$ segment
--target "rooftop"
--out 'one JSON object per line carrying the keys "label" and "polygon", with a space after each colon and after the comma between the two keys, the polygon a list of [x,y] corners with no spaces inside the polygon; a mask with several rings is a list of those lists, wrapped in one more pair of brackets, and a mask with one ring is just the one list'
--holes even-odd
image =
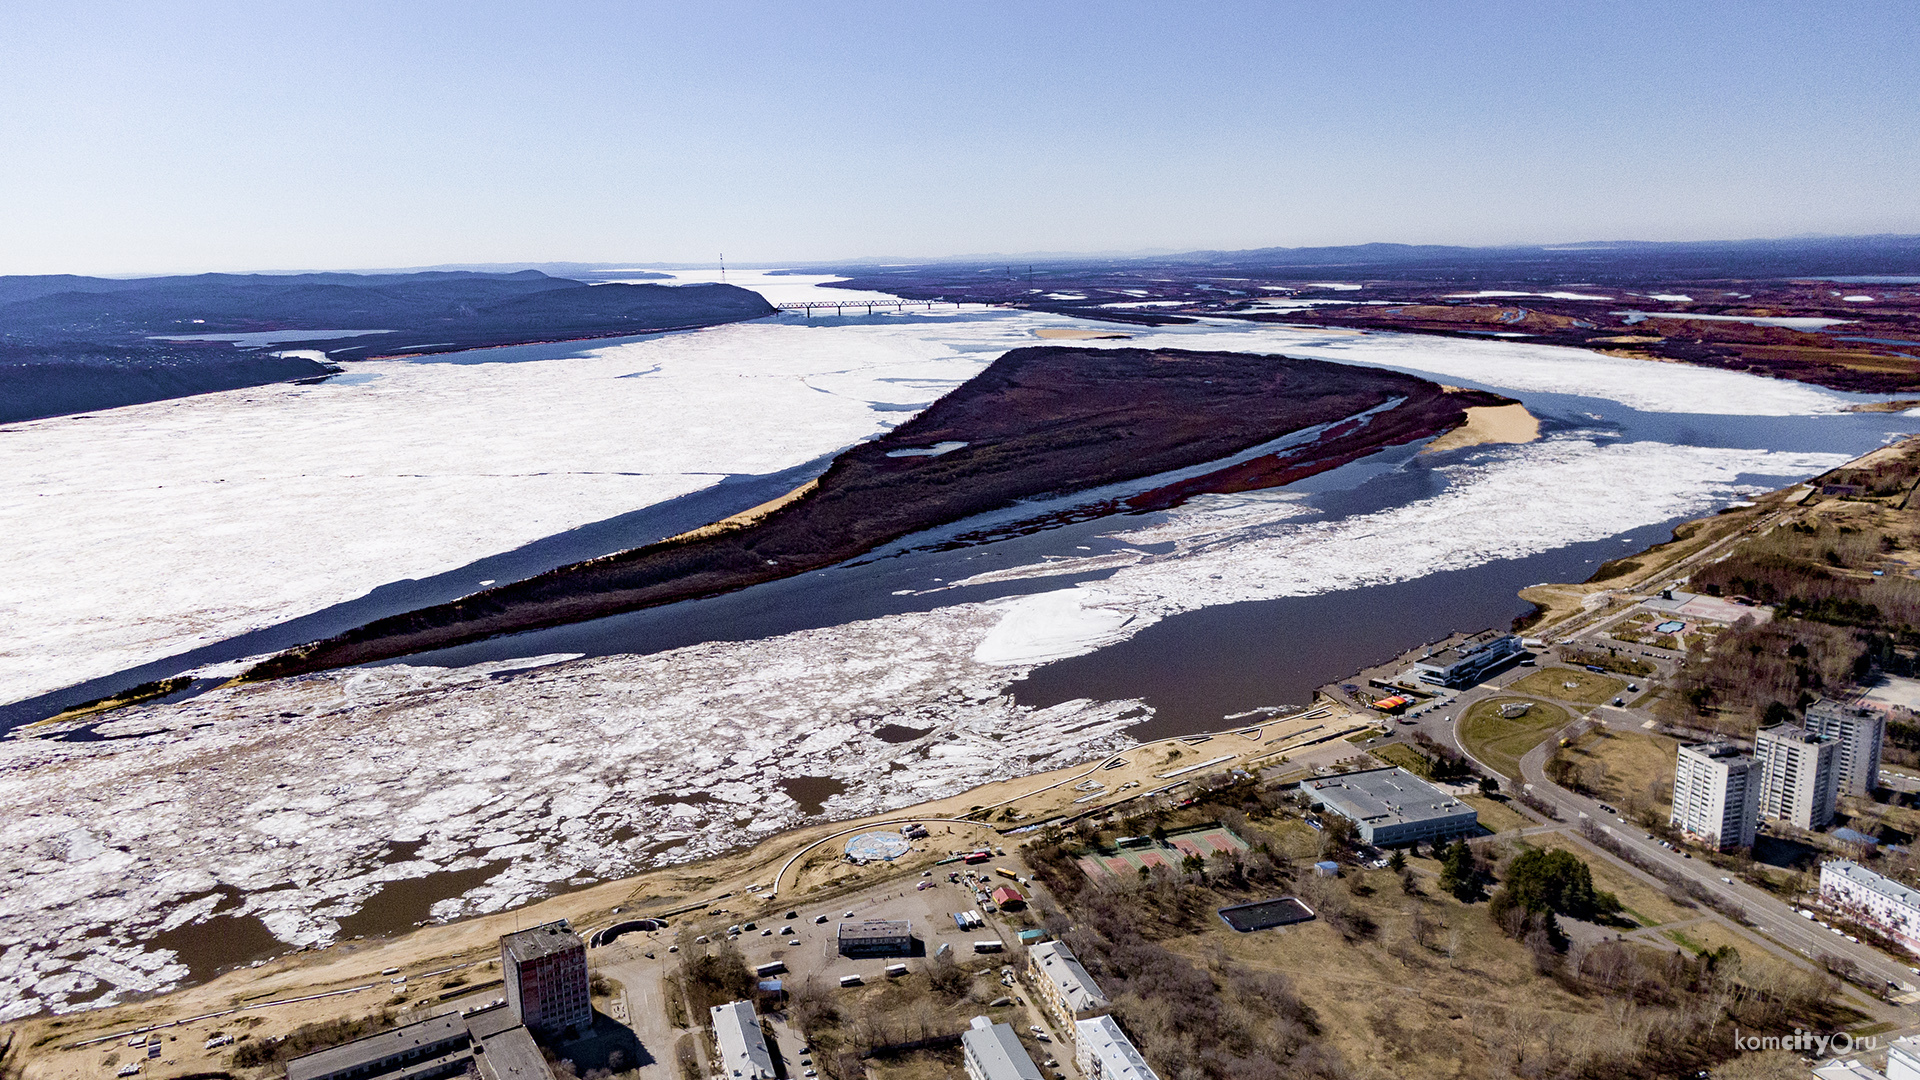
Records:
{"label": "rooftop", "polygon": [[753,1005],[745,1000],[712,1007],[711,1020],[719,1050],[723,1075],[743,1080],[775,1076],[774,1063]]}
{"label": "rooftop", "polygon": [[868,920],[860,922],[844,922],[837,924],[838,937],[840,941],[876,939],[892,939],[911,936],[912,924],[906,920]]}
{"label": "rooftop", "polygon": [[566,921],[562,920],[545,924],[531,929],[501,936],[502,952],[520,962],[526,962],[575,949],[585,950],[584,940],[572,932]]}
{"label": "rooftop", "polygon": [[1387,767],[1337,775],[1305,781],[1302,787],[1349,819],[1377,824],[1423,820],[1474,812],[1471,808],[1400,767]]}
{"label": "rooftop", "polygon": [[1920,892],[1858,865],[1849,860],[1832,860],[1821,864],[1823,877],[1830,872],[1870,891],[1909,907],[1920,909]]}
{"label": "rooftop", "polygon": [[1101,1062],[1100,1073],[1102,1080],[1160,1080],[1110,1014],[1075,1022],[1075,1040]]}
{"label": "rooftop", "polygon": [[293,1059],[287,1065],[288,1080],[298,1080],[327,1075],[364,1063],[379,1061],[415,1049],[442,1044],[464,1043],[469,1037],[465,1021],[456,1013],[450,1013],[368,1036],[344,1044]]}
{"label": "rooftop", "polygon": [[1494,629],[1487,629],[1472,635],[1461,641],[1442,649],[1429,653],[1415,663],[1443,668],[1474,656],[1500,641],[1514,635]]}
{"label": "rooftop", "polygon": [[1765,738],[1772,741],[1814,744],[1830,741],[1821,736],[1809,732],[1803,727],[1788,723],[1781,723],[1758,731],[1755,739]]}
{"label": "rooftop", "polygon": [[1030,962],[1052,983],[1059,989],[1069,1009],[1077,1013],[1084,1009],[1108,1007],[1111,1003],[1065,943],[1055,941],[1032,946],[1029,952]]}
{"label": "rooftop", "polygon": [[482,1052],[476,1058],[482,1075],[490,1080],[552,1080],[553,1073],[529,1031],[523,1026],[515,1026],[481,1040]]}
{"label": "rooftop", "polygon": [[1681,749],[1696,755],[1719,760],[1738,759],[1746,756],[1745,751],[1727,742],[1708,742],[1696,744],[1683,745]]}
{"label": "rooftop", "polygon": [[1011,1025],[1006,1023],[982,1025],[979,1017],[962,1035],[962,1042],[988,1080],[1043,1080],[1041,1072],[1022,1046]]}

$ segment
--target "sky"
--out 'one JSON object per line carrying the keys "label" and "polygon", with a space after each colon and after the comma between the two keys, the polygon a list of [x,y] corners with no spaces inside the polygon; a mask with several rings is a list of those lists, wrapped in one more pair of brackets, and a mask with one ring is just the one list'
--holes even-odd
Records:
{"label": "sky", "polygon": [[12,1],[0,5],[0,273],[128,273],[398,267],[464,262],[770,263],[1010,252],[1235,249],[1377,242],[1488,244],[1920,232],[1920,3],[1892,2],[1278,3],[924,3],[360,2]]}

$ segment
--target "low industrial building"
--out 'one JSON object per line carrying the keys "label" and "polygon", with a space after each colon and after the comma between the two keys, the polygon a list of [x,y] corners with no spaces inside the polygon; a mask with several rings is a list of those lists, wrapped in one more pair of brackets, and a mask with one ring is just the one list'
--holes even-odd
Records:
{"label": "low industrial building", "polygon": [[1848,860],[1832,860],[1821,864],[1820,895],[1823,903],[1848,918],[1877,930],[1916,954],[1920,954],[1920,892]]}
{"label": "low industrial building", "polygon": [[1040,1070],[1026,1052],[1012,1026],[1006,1023],[993,1024],[987,1016],[975,1016],[962,1036],[963,1061],[970,1080],[1044,1080]]}
{"label": "low industrial building", "polygon": [[1062,1028],[1071,1031],[1075,1022],[1103,1013],[1111,1008],[1111,1001],[1101,990],[1065,942],[1051,941],[1032,946],[1028,951],[1029,972],[1044,1007],[1054,1015]]}
{"label": "low industrial building", "polygon": [[1413,663],[1412,669],[1422,682],[1453,688],[1469,686],[1479,681],[1492,671],[1517,658],[1523,650],[1521,639],[1516,635],[1491,629],[1469,636],[1464,640],[1431,652]]}
{"label": "low industrial building", "polygon": [[837,941],[839,954],[850,957],[897,956],[911,956],[913,944],[911,921],[867,920],[855,923],[843,922],[837,926]]}
{"label": "low industrial building", "polygon": [[1724,851],[1751,846],[1754,841],[1759,807],[1759,774],[1756,760],[1728,743],[1716,742],[1680,746],[1677,755],[1670,823],[1687,835]]}
{"label": "low industrial building", "polygon": [[1369,844],[1389,846],[1469,834],[1477,828],[1477,811],[1400,767],[1385,767],[1303,781],[1302,790],[1316,804],[1353,821],[1362,839]]}
{"label": "low industrial building", "polygon": [[500,937],[502,968],[508,1005],[516,1017],[537,1035],[551,1039],[566,1039],[589,1032],[593,1025],[585,941],[572,931],[565,919]]}
{"label": "low industrial building", "polygon": [[714,1007],[709,1011],[721,1075],[728,1080],[772,1080],[776,1075],[774,1061],[754,1006],[751,1002],[742,1000]]}
{"label": "low industrial building", "polygon": [[552,1080],[552,1073],[531,1034],[506,1005],[499,1005],[465,1017],[454,1011],[290,1060],[287,1066],[287,1080],[441,1080],[475,1071],[485,1080]]}
{"label": "low industrial building", "polygon": [[1073,1027],[1076,1049],[1075,1062],[1086,1080],[1160,1080],[1110,1014],[1097,1017],[1076,1021]]}

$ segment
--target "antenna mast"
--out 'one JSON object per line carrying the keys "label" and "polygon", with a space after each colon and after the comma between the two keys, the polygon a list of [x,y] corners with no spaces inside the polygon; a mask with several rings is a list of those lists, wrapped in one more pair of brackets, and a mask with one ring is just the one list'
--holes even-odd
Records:
{"label": "antenna mast", "polygon": [[726,283],[726,274],[724,262],[724,254],[723,251],[720,255],[720,264],[721,282]]}

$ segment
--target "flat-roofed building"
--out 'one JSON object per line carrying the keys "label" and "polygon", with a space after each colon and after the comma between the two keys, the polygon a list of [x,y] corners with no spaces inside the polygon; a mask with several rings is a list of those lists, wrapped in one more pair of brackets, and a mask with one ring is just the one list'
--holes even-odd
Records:
{"label": "flat-roofed building", "polygon": [[913,942],[911,921],[902,920],[867,920],[860,922],[842,922],[837,925],[837,946],[840,954],[851,957],[874,956],[911,956]]}
{"label": "flat-roofed building", "polygon": [[1076,1063],[1086,1080],[1160,1080],[1110,1014],[1074,1022]]}
{"label": "flat-roofed building", "polygon": [[1867,796],[1879,786],[1882,743],[1885,737],[1887,717],[1878,710],[1851,705],[1823,697],[1807,709],[1804,725],[1808,732],[1832,740],[1836,747],[1835,782],[1841,794]]}
{"label": "flat-roofed building", "polygon": [[500,937],[502,968],[507,1001],[515,1016],[538,1036],[559,1039],[584,1034],[594,1026],[584,941],[562,920]]}
{"label": "flat-roofed building", "polygon": [[1753,845],[1758,815],[1758,777],[1756,760],[1726,742],[1681,745],[1677,755],[1670,824],[1692,837],[1724,851]]}
{"label": "flat-roofed building", "polygon": [[1100,1014],[1111,1008],[1111,1001],[1101,990],[1065,942],[1051,941],[1031,946],[1028,951],[1028,968],[1042,1002],[1066,1030],[1071,1032],[1076,1021]]}
{"label": "flat-roofed building", "polygon": [[1026,1052],[1012,1026],[1006,1023],[993,1024],[986,1016],[976,1016],[962,1035],[963,1060],[970,1080],[1043,1080],[1041,1072]]}
{"label": "flat-roofed building", "polygon": [[453,1011],[290,1060],[287,1066],[287,1080],[434,1080],[463,1075],[474,1068],[484,1080],[552,1080],[552,1072],[529,1031],[504,1004],[465,1016]]}
{"label": "flat-roofed building", "polygon": [[1456,688],[1474,684],[1491,671],[1519,655],[1524,650],[1518,635],[1490,629],[1470,636],[1464,640],[1431,652],[1412,664],[1412,669],[1422,682]]}
{"label": "flat-roofed building", "polygon": [[1849,918],[1880,931],[1912,952],[1920,953],[1920,892],[1847,860],[1831,860],[1821,864],[1820,893],[1823,902]]}
{"label": "flat-roofed building", "polygon": [[1887,1080],[1920,1080],[1920,1036],[1907,1036],[1894,1041],[1889,1049],[1886,1073]]}
{"label": "flat-roofed building", "polygon": [[728,1080],[772,1080],[776,1075],[773,1059],[753,1003],[744,1000],[712,1007],[710,1015],[722,1076]]}
{"label": "flat-roofed building", "polygon": [[1760,775],[1758,816],[1762,819],[1784,821],[1796,827],[1809,830],[1824,828],[1831,822],[1838,798],[1835,772],[1836,744],[1789,723],[1759,730],[1756,736],[1755,755]]}
{"label": "flat-roofed building", "polygon": [[1389,767],[1341,774],[1302,782],[1302,790],[1317,804],[1353,821],[1365,843],[1380,845],[1394,845],[1468,834],[1477,826],[1477,811],[1400,767]]}

